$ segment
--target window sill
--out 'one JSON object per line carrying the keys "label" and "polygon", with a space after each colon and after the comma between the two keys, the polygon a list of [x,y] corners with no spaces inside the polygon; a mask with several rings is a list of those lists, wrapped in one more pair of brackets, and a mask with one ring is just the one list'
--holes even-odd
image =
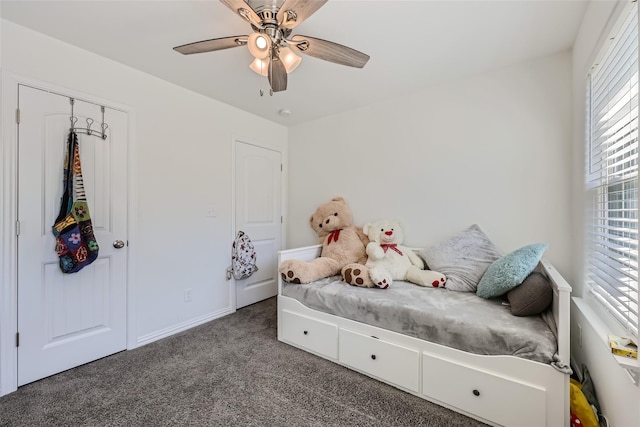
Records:
{"label": "window sill", "polygon": [[596,333],[601,340],[607,351],[621,368],[625,369],[633,383],[637,386],[639,386],[640,380],[640,360],[615,355],[611,353],[608,340],[608,334],[612,332],[596,311],[590,305],[586,299],[578,297],[572,297],[573,302]]}
{"label": "window sill", "polygon": [[637,359],[629,358],[616,355],[611,354],[615,359],[619,365],[625,369],[635,371],[638,375],[640,372],[640,361]]}

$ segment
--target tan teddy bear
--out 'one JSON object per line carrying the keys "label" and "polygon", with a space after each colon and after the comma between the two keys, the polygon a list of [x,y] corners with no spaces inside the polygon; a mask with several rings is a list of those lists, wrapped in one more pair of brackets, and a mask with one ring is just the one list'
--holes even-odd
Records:
{"label": "tan teddy bear", "polygon": [[366,251],[368,259],[365,265],[368,270],[368,274],[372,283],[376,286],[384,289],[390,286],[394,280],[402,280],[426,287],[445,287],[446,283],[445,275],[436,271],[424,270],[424,262],[411,249],[401,245],[404,238],[402,225],[397,220],[383,220],[370,224],[366,224],[363,229],[370,241],[367,246]]}
{"label": "tan teddy bear", "polygon": [[284,281],[297,284],[308,283],[326,277],[339,274],[344,266],[351,263],[364,263],[366,259],[366,247],[368,239],[360,227],[352,225],[352,213],[343,197],[335,197],[330,201],[319,206],[309,221],[312,228],[316,233],[322,246],[321,256],[309,262],[297,260],[287,260],[282,262],[278,268]]}

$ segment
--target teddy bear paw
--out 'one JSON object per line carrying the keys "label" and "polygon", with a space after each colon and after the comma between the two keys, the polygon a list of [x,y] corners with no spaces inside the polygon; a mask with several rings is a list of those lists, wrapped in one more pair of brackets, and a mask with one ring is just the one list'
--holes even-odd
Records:
{"label": "teddy bear paw", "polygon": [[367,267],[361,264],[357,263],[351,263],[343,267],[341,271],[342,277],[344,282],[354,286],[370,288],[375,286],[371,279],[369,275],[369,271]]}
{"label": "teddy bear paw", "polygon": [[350,268],[345,269],[344,274],[344,278],[345,282],[351,285],[356,286],[365,286],[365,280],[361,273],[363,273],[362,269],[356,267],[354,268],[348,267]]}
{"label": "teddy bear paw", "polygon": [[297,277],[295,277],[295,273],[293,271],[289,270],[281,273],[281,276],[284,281],[295,284],[302,284],[301,280]]}
{"label": "teddy bear paw", "polygon": [[435,288],[436,288],[440,287],[445,288],[446,284],[446,279],[445,277],[441,277],[439,280],[435,280],[432,282],[432,286]]}
{"label": "teddy bear paw", "polygon": [[390,284],[387,280],[388,279],[382,279],[382,280],[376,283],[377,287],[381,288],[382,289],[386,289],[388,288]]}

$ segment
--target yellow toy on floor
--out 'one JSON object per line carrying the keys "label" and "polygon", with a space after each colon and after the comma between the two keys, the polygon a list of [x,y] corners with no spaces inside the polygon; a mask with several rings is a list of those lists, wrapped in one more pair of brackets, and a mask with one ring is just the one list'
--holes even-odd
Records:
{"label": "yellow toy on floor", "polygon": [[598,427],[600,426],[593,408],[592,408],[584,394],[582,392],[582,384],[572,378],[570,380],[570,402],[571,422],[571,426],[576,427],[580,426],[587,427]]}

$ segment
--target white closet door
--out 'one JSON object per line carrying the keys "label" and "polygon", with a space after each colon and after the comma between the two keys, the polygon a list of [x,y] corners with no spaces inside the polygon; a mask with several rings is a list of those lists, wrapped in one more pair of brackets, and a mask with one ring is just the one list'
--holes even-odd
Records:
{"label": "white closet door", "polygon": [[281,198],[282,175],[281,164],[281,153],[276,151],[241,142],[235,141],[235,193],[236,231],[243,231],[248,235],[255,246],[258,270],[249,278],[236,281],[236,308],[243,307],[276,295],[278,278],[277,263],[277,253],[281,248],[281,229],[282,225]]}
{"label": "white closet door", "polygon": [[[63,274],[60,270],[51,228],[58,214],[63,187],[63,168],[67,137],[70,124],[70,103],[67,97],[19,85],[19,105],[21,116],[19,127],[19,152],[18,213],[20,232],[18,239],[18,385],[22,385],[125,349],[126,344],[127,196],[127,113],[106,108],[104,120],[108,125],[108,139],[79,134],[79,140],[84,182],[95,234],[100,248],[98,259],[77,273]],[[99,129],[102,118],[100,106],[76,100],[74,107],[78,127],[86,127],[86,117],[96,121],[91,127]],[[113,243],[119,240],[126,244],[117,249]]]}

